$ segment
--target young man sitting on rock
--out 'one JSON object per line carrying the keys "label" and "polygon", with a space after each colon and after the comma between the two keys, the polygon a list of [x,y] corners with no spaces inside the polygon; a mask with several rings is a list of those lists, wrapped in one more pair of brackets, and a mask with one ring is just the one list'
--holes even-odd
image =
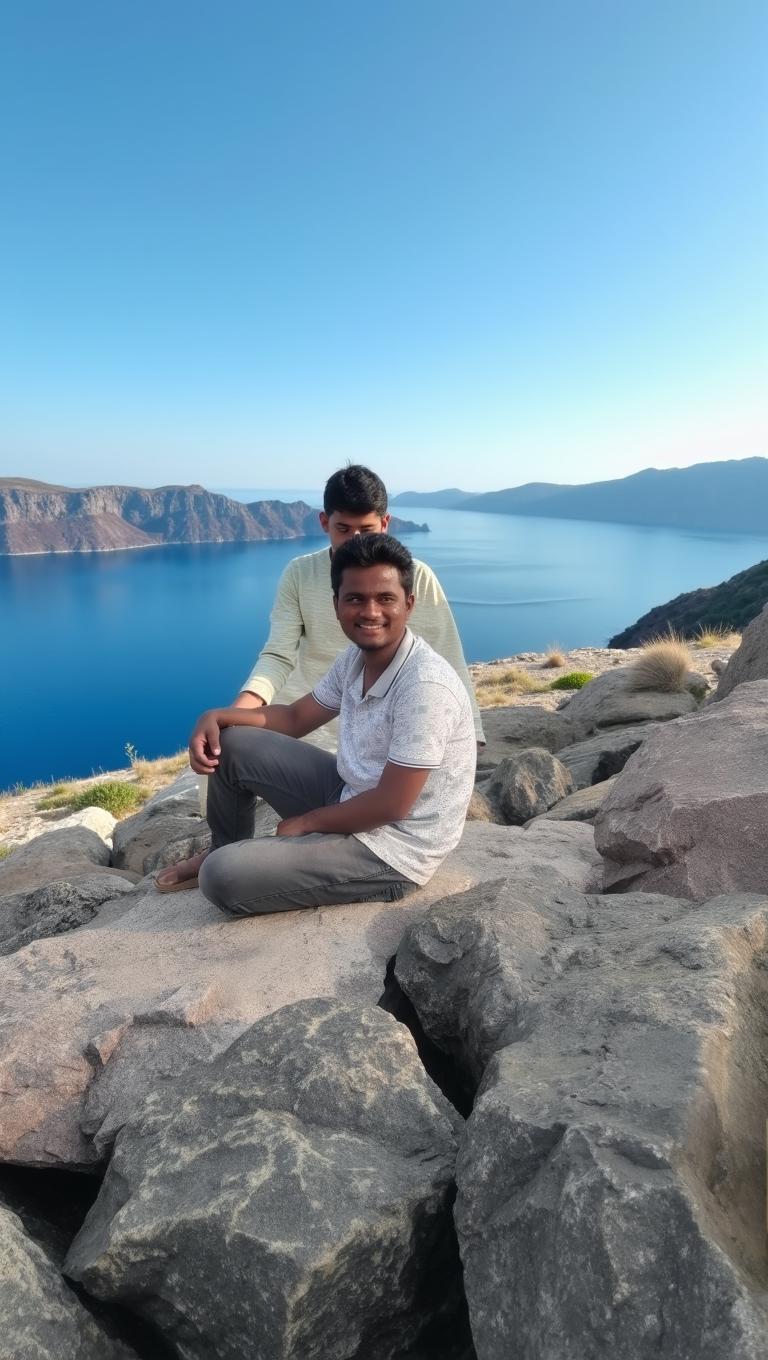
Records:
{"label": "young man sitting on rock", "polygon": [[[336,617],[351,643],[309,693],[288,705],[212,709],[200,717],[189,742],[192,769],[210,775],[207,813],[214,843],[200,868],[199,883],[204,895],[228,914],[239,916],[362,900],[395,900],[429,879],[460,838],[474,781],[476,741],[468,695],[453,667],[407,626],[414,607],[414,562],[407,548],[386,534],[357,536],[333,554],[331,578]],[[275,837],[253,838],[256,797],[264,798],[282,818]],[[339,716],[337,757],[299,739]],[[157,885],[166,891],[195,885],[196,879]]]}
{"label": "young man sitting on rock", "polygon": [[[279,580],[272,611],[269,637],[232,707],[252,709],[274,702],[285,705],[310,692],[330,668],[346,643],[333,608],[329,570],[335,552],[355,537],[386,532],[390,521],[386,488],[380,477],[365,466],[353,465],[336,471],[326,482],[320,524],[330,541],[329,547],[293,558]],[[455,669],[469,696],[478,745],[485,741],[479,710],[453,615],[440,583],[427,564],[414,559],[413,612],[409,622],[413,632],[424,640]],[[166,890],[196,877],[203,857],[198,854],[162,872],[157,885]],[[333,720],[307,735],[310,743],[333,753],[337,746],[337,723]],[[206,806],[204,792],[201,797],[203,811]]]}

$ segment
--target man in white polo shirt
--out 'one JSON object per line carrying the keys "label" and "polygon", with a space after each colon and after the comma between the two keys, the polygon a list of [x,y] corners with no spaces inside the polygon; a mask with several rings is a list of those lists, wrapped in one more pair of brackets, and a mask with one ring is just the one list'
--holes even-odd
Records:
{"label": "man in white polo shirt", "polygon": [[[473,720],[467,693],[454,668],[406,626],[413,607],[413,560],[407,549],[386,534],[357,537],[335,553],[330,569],[336,617],[351,643],[311,692],[289,705],[211,710],[200,718],[190,741],[192,767],[210,775],[208,815],[214,846],[200,868],[199,881],[204,894],[229,915],[247,915],[359,900],[395,900],[427,880],[460,839],[474,780],[476,748]],[[275,838],[252,839],[256,798],[263,797],[282,817]],[[298,739],[339,715],[337,757]]]}

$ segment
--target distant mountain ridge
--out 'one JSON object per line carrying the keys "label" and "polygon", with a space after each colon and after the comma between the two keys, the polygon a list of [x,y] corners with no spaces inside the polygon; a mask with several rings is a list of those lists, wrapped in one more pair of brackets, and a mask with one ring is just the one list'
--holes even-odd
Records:
{"label": "distant mountain ridge", "polygon": [[[149,489],[116,485],[81,488],[67,488],[21,478],[0,478],[0,554],[30,554],[52,552],[90,552],[188,543],[241,542],[322,536],[315,509],[302,501],[259,500],[246,505],[196,484]],[[392,520],[392,533],[427,532],[429,527],[402,520]]]}
{"label": "distant mountain ridge", "polygon": [[765,560],[712,587],[698,589],[681,594],[665,604],[654,607],[633,624],[610,639],[608,646],[622,648],[639,646],[650,639],[673,630],[685,638],[693,639],[701,630],[708,629],[742,631],[760,612],[768,600],[768,560]]}
{"label": "distant mountain ridge", "polygon": [[[393,504],[414,504],[472,511],[623,523],[707,531],[768,534],[768,458],[753,457],[692,465],[688,468],[648,469],[620,479],[577,485],[536,483],[458,498],[456,487],[432,493],[404,493],[394,498]],[[408,495],[417,495],[420,499],[409,501]]]}

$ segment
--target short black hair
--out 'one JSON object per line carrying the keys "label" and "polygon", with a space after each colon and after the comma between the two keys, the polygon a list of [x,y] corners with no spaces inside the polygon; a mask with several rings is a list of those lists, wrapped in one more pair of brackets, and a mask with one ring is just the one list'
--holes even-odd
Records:
{"label": "short black hair", "polygon": [[334,598],[338,597],[344,570],[349,567],[370,567],[381,564],[397,567],[401,584],[407,597],[413,593],[414,581],[414,562],[410,551],[401,543],[386,533],[374,534],[359,534],[336,550],[331,560],[331,580]]}
{"label": "short black hair", "polygon": [[343,511],[360,515],[374,513],[383,517],[387,512],[388,499],[385,485],[379,476],[363,465],[349,465],[335,472],[328,480],[324,489],[323,503],[324,511],[327,515]]}

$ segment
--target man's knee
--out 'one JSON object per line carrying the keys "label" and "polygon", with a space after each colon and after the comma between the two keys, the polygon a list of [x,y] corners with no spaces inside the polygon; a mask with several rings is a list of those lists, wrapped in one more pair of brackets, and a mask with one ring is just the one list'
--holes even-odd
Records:
{"label": "man's knee", "polygon": [[228,915],[243,915],[243,909],[238,903],[239,876],[234,872],[234,857],[230,851],[230,847],[225,846],[209,853],[201,866],[198,879],[200,889],[206,898]]}

